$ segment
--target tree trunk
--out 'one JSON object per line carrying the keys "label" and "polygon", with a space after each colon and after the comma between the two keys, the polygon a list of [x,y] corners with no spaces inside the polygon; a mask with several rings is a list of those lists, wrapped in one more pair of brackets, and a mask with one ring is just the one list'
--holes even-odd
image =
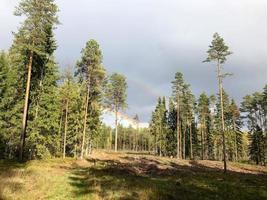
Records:
{"label": "tree trunk", "polygon": [[136,151],[136,145],[137,147],[136,142],[136,132],[135,130],[133,141],[133,146],[134,146],[133,150]]}
{"label": "tree trunk", "polygon": [[75,135],[75,139],[74,152],[74,157],[77,158],[77,131]]}
{"label": "tree trunk", "polygon": [[86,146],[85,151],[85,156],[87,157],[88,156],[89,148],[89,137],[88,139],[85,146]]}
{"label": "tree trunk", "polygon": [[235,147],[235,161],[238,161],[238,156],[237,141],[237,136],[236,127],[235,120],[233,117],[233,126],[234,132],[235,136],[234,134],[235,139],[235,143],[234,141]]}
{"label": "tree trunk", "polygon": [[138,127],[135,132],[135,149],[136,153],[138,149],[138,142],[137,137]]}
{"label": "tree trunk", "polygon": [[183,159],[186,159],[186,153],[185,155],[186,148],[185,144],[186,136],[186,132],[187,126],[185,126],[183,136]]}
{"label": "tree trunk", "polygon": [[192,139],[192,125],[191,121],[189,125],[190,139],[190,159],[193,159],[193,152]]}
{"label": "tree trunk", "polygon": [[26,87],[25,100],[23,116],[22,129],[20,140],[20,144],[19,159],[21,161],[23,161],[23,155],[25,143],[26,134],[27,120],[28,113],[29,101],[30,92],[31,78],[32,67],[33,57],[33,51],[31,51],[30,54],[28,68],[27,84]]}
{"label": "tree trunk", "polygon": [[63,150],[63,158],[65,158],[66,146],[66,139],[67,133],[68,119],[68,106],[69,102],[68,98],[66,103],[65,118],[65,126],[64,135]]}
{"label": "tree trunk", "polygon": [[125,151],[125,145],[126,141],[125,130],[123,132],[123,151]]}
{"label": "tree trunk", "polygon": [[223,155],[224,169],[224,173],[226,173],[227,169],[226,157],[226,153],[225,138],[225,128],[224,117],[224,113],[223,96],[223,91],[222,80],[221,69],[219,59],[217,63],[218,68],[218,72],[219,86],[220,98],[221,114],[222,131],[223,145]]}
{"label": "tree trunk", "polygon": [[110,145],[109,143],[110,147],[110,151],[112,148],[112,128],[110,131]]}
{"label": "tree trunk", "polygon": [[117,117],[118,113],[118,109],[116,107],[115,110],[115,152],[117,152],[117,144],[118,140],[117,142],[118,138],[118,126],[117,128],[118,122],[118,118]]}
{"label": "tree trunk", "polygon": [[158,137],[156,133],[155,138],[155,143],[154,141],[155,145],[154,149],[155,151],[155,155],[158,155],[158,142],[157,144],[158,138],[157,140]]}
{"label": "tree trunk", "polygon": [[159,151],[160,158],[162,155],[162,142],[160,138]]}
{"label": "tree trunk", "polygon": [[[63,105],[60,113],[60,121],[58,133],[61,137],[62,140],[61,141],[63,140],[63,137],[61,133],[62,122],[63,118],[64,110]],[[60,143],[60,149],[62,149],[62,143]]]}
{"label": "tree trunk", "polygon": [[179,119],[180,121],[179,116],[179,111],[180,113],[179,109],[179,105],[180,107],[179,102],[179,95],[177,95],[177,117],[176,122],[177,136],[177,157],[179,160],[180,156],[180,147],[179,143],[180,141],[180,137],[179,132],[180,134],[179,130],[180,132],[179,123]]}
{"label": "tree trunk", "polygon": [[203,123],[202,125],[203,121],[201,124],[200,131],[201,129],[201,159],[204,160],[204,143],[203,130]]}
{"label": "tree trunk", "polygon": [[179,157],[182,158],[182,123],[180,123],[179,130],[179,145],[180,149],[179,150],[179,155],[180,153]]}
{"label": "tree trunk", "polygon": [[140,150],[142,153],[143,149],[143,138],[141,134],[140,136]]}
{"label": "tree trunk", "polygon": [[88,110],[89,98],[90,88],[89,83],[90,85],[90,81],[89,81],[87,93],[86,100],[85,108],[84,121],[83,135],[82,140],[81,153],[80,158],[83,159],[84,150],[85,138],[86,130]]}
{"label": "tree trunk", "polygon": [[[265,148],[263,149],[265,149],[264,156],[264,166],[267,166],[267,134],[265,134],[264,144]],[[265,130],[267,130],[266,128]]]}
{"label": "tree trunk", "polygon": [[136,139],[136,151],[138,151],[138,147],[140,150],[140,145],[138,143],[139,137],[138,139],[139,135],[139,120],[137,123]]}

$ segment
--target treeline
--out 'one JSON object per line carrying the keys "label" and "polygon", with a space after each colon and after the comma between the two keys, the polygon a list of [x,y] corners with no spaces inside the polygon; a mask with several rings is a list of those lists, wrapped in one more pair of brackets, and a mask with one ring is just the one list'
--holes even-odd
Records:
{"label": "treeline", "polygon": [[[83,156],[91,152],[93,144],[97,142],[102,133],[103,125],[101,121],[101,114],[103,109],[107,107],[115,112],[117,117],[118,111],[126,106],[126,91],[127,85],[125,76],[115,73],[108,77],[102,62],[102,53],[98,43],[94,40],[89,40],[81,52],[81,57],[77,62],[74,72],[69,68],[60,76],[58,66],[54,58],[54,53],[57,47],[53,32],[59,22],[57,15],[58,9],[57,5],[51,0],[38,1],[32,0],[22,0],[16,10],[14,15],[26,17],[21,26],[14,35],[14,40],[12,46],[8,52],[2,52],[0,55],[0,158],[8,158],[10,159],[19,158],[19,160],[36,159],[60,156],[73,156],[83,158]],[[116,117],[115,125],[117,126],[118,122]],[[115,143],[117,143],[117,130],[116,135]],[[117,149],[117,144],[115,144],[115,149]]]}
{"label": "treeline", "polygon": [[267,85],[264,88],[262,92],[258,92],[244,97],[240,108],[234,100],[230,98],[223,88],[223,79],[230,74],[227,73],[223,74],[221,65],[225,63],[227,56],[231,54],[223,39],[215,32],[209,51],[207,51],[208,57],[205,62],[215,61],[217,69],[217,76],[219,84],[219,92],[217,96],[213,95],[209,96],[203,92],[198,98],[193,95],[189,84],[185,81],[182,73],[177,72],[172,83],[172,95],[168,99],[168,106],[165,97],[159,97],[156,107],[152,114],[150,125],[150,132],[154,139],[154,151],[157,155],[166,156],[171,156],[183,159],[199,159],[220,160],[224,160],[224,169],[226,172],[226,161],[247,161],[248,159],[258,164],[267,164]]}
{"label": "treeline", "polygon": [[[173,97],[168,98],[168,105],[166,105],[165,97],[160,97],[158,100],[157,105],[152,115],[152,119],[150,125],[150,132],[155,138],[155,146],[154,148],[158,155],[178,157],[184,159],[199,159],[222,160],[223,158],[222,146],[221,123],[220,103],[219,96],[217,98],[213,95],[209,96],[203,92],[197,99],[192,93],[188,84],[185,82],[181,73],[176,73],[174,84],[178,82],[181,86],[183,95],[179,97],[179,111]],[[232,161],[245,160],[247,159],[248,146],[248,135],[242,132],[242,120],[240,110],[234,100],[229,98],[225,91],[223,95],[224,110],[226,130],[225,129],[227,159]],[[176,115],[178,111],[179,116]]]}
{"label": "treeline", "polygon": [[[156,107],[152,114],[152,118],[150,124],[150,132],[153,137],[155,142],[153,148],[156,155],[177,157],[183,159],[198,159],[223,160],[223,145],[221,121],[220,98],[213,95],[209,96],[204,92],[196,99],[189,89],[187,84],[184,84],[182,73],[177,73],[175,77],[179,77],[181,82],[185,86],[183,94],[180,98],[179,111],[173,97],[168,98],[168,106],[164,97],[159,97]],[[266,112],[267,84],[262,91],[244,97],[240,107],[235,103],[234,99],[230,99],[228,94],[224,91],[223,92],[224,117],[225,123],[225,132],[226,158],[230,161],[246,161],[249,159],[257,164],[266,164],[267,160]]]}
{"label": "treeline", "polygon": [[[131,151],[136,152],[149,153],[149,152],[153,153],[154,145],[153,136],[152,138],[149,132],[149,129],[145,128],[138,128],[138,129],[131,126],[127,127],[121,126],[123,125],[118,125],[118,144],[117,149],[121,151],[127,151],[127,152]],[[100,131],[100,137],[97,137],[95,141],[95,146],[93,146],[97,149],[114,150],[115,148],[115,130],[109,126],[103,125]]]}
{"label": "treeline", "polygon": [[[151,118],[149,129],[143,128],[138,128],[138,116],[135,117],[136,127],[123,127],[120,123],[118,117],[119,111],[127,107],[127,84],[126,79],[123,75],[116,73],[108,76],[102,62],[103,56],[99,44],[94,40],[89,40],[81,52],[81,56],[74,69],[68,67],[61,75],[53,54],[57,47],[53,31],[59,23],[57,15],[58,8],[53,0],[36,1],[32,0],[22,0],[16,9],[15,15],[24,16],[24,21],[14,36],[13,44],[7,52],[0,52],[0,159],[16,159],[23,160],[70,156],[82,158],[95,148],[147,152],[162,156],[169,156],[181,159],[200,159],[223,160],[226,169],[226,161],[239,161],[250,160],[258,164],[266,164],[267,160],[267,84],[262,91],[246,96],[240,106],[227,94],[223,87],[223,79],[230,74],[222,73],[222,66],[231,53],[221,37],[216,33],[209,48],[205,62],[215,62],[219,87],[218,95],[208,96],[205,92],[196,98],[191,90],[190,85],[185,81],[182,73],[176,73],[172,82],[172,93],[168,99],[160,97]],[[103,124],[101,116],[104,109],[112,110],[115,114],[114,129]]]}

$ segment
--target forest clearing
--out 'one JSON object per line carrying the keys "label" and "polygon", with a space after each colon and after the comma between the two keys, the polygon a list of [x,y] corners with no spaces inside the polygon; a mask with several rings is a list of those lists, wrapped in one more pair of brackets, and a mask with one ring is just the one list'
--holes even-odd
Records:
{"label": "forest clearing", "polygon": [[204,0],[197,3],[191,0],[168,1],[156,0],[87,0],[70,1],[62,0],[0,0],[0,114],[0,200],[78,199],[190,200],[198,199],[219,200],[267,200],[267,51],[266,0],[238,0],[234,1]]}
{"label": "forest clearing", "polygon": [[196,161],[192,160],[178,160],[174,158],[158,157],[150,155],[145,155],[127,152],[123,153],[119,153],[103,151],[97,151],[87,158],[83,160],[76,160],[72,158],[29,161],[23,164],[5,161],[0,161],[0,199],[30,199],[109,199],[135,199],[139,200],[162,199],[223,199],[234,200],[241,199],[262,200],[267,198],[267,167],[259,166],[237,163],[229,163],[229,172],[223,175],[223,162],[203,160]]}

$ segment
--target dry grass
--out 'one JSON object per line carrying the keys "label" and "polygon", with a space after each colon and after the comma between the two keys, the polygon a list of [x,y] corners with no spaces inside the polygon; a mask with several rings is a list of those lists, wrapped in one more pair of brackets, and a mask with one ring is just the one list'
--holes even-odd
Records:
{"label": "dry grass", "polygon": [[85,160],[63,159],[57,159],[38,161],[33,161],[23,164],[18,164],[14,162],[0,161],[0,199],[61,199],[148,199],[245,199],[267,199],[267,168],[263,167],[237,163],[229,163],[229,171],[225,176],[222,172],[223,163],[215,161],[195,161],[181,160],[166,158],[161,158],[150,155],[140,155],[128,153],[119,153],[99,151],[90,156]]}

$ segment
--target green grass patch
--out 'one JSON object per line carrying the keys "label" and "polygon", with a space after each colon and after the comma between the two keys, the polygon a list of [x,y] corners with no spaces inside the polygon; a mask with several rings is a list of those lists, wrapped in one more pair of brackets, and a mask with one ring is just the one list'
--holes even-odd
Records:
{"label": "green grass patch", "polygon": [[0,199],[8,200],[19,199],[78,199],[142,199],[183,199],[187,200],[202,199],[222,199],[232,200],[244,199],[258,200],[267,199],[267,181],[266,168],[260,168],[250,165],[231,163],[232,167],[242,170],[250,170],[257,173],[247,173],[235,171],[230,171],[224,175],[221,170],[212,167],[201,165],[196,162],[187,162],[191,165],[180,164],[164,158],[154,158],[150,156],[137,156],[133,154],[109,155],[113,159],[105,159],[96,157],[88,159],[84,161],[77,161],[73,159],[52,159],[48,160],[32,161],[22,164],[10,161],[0,161]]}

